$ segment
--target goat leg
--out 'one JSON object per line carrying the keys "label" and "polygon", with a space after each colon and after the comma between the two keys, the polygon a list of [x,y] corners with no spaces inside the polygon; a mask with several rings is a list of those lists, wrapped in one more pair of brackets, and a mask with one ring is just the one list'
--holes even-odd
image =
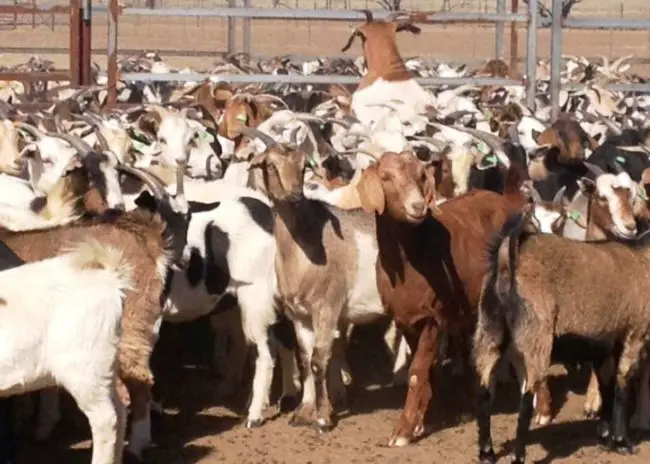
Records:
{"label": "goat leg", "polygon": [[630,422],[630,427],[634,429],[645,430],[650,430],[650,359],[645,359],[642,364],[639,379],[639,383],[637,393],[637,400],[634,414]]}
{"label": "goat leg", "polygon": [[314,376],[310,367],[311,363],[311,357],[314,347],[315,338],[313,330],[299,321],[294,321],[294,326],[299,349],[301,373],[303,385],[303,393],[301,403],[293,414],[290,420],[290,424],[294,426],[302,426],[314,424],[316,417],[316,396]]}
{"label": "goat leg", "polygon": [[552,414],[551,403],[552,399],[547,380],[545,379],[540,382],[535,394],[535,416],[534,420],[536,424],[542,425],[546,425],[550,423],[552,418]]}
{"label": "goat leg", "polygon": [[432,389],[430,375],[431,368],[436,360],[439,351],[440,333],[439,329],[434,320],[427,320],[418,336],[410,332],[404,333],[414,354],[409,371],[408,391],[404,409],[389,441],[389,447],[406,446],[412,439],[421,435],[424,431],[424,417],[432,397]]}

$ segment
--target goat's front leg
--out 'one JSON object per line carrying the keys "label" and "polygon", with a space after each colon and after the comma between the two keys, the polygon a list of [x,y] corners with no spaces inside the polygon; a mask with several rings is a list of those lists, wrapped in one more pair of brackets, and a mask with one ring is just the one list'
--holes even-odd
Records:
{"label": "goat's front leg", "polygon": [[150,407],[151,407],[151,385],[141,381],[129,378],[123,380],[128,391],[131,405],[131,429],[129,438],[128,451],[138,459],[142,459],[143,453],[150,445],[152,441],[151,432]]}
{"label": "goat's front leg", "polygon": [[645,359],[642,364],[639,379],[639,383],[637,391],[637,398],[635,411],[630,423],[630,427],[634,429],[646,430],[650,430],[650,359]]}
{"label": "goat's front leg", "polygon": [[405,335],[414,354],[409,371],[408,388],[407,397],[403,411],[390,439],[389,446],[406,446],[412,439],[421,435],[424,431],[424,417],[432,397],[432,389],[430,376],[431,368],[438,355],[440,334],[438,327],[434,320],[427,320],[418,336],[406,331]]}
{"label": "goat's front leg", "polygon": [[311,359],[314,348],[315,338],[312,328],[300,321],[295,321],[294,326],[299,350],[301,369],[301,374],[303,382],[303,393],[301,403],[290,419],[291,425],[298,426],[310,425],[314,423],[316,418],[316,396],[314,376],[311,367]]}

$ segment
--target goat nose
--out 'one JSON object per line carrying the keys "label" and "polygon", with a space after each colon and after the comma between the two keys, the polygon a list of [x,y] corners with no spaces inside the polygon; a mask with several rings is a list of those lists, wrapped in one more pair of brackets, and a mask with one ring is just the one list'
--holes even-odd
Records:
{"label": "goat nose", "polygon": [[628,230],[632,232],[635,232],[636,230],[636,223],[634,222],[626,222],[624,225],[624,227]]}
{"label": "goat nose", "polygon": [[425,203],[423,200],[419,200],[411,203],[411,207],[414,212],[421,213],[425,208]]}

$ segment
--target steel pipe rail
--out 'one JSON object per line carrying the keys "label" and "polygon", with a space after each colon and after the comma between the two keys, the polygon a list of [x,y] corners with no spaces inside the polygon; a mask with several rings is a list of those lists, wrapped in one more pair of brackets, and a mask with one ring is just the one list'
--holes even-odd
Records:
{"label": "steel pipe rail", "polygon": [[[347,21],[354,20],[365,21],[365,16],[362,12],[350,10],[327,10],[256,8],[164,8],[157,9],[141,8],[129,8],[120,8],[120,14],[127,16],[133,15],[137,16],[162,17],[168,16],[181,17],[229,17],[259,19],[325,20],[332,20]],[[436,22],[467,21],[503,22],[519,22],[524,23],[528,22],[528,14],[467,12],[441,12],[429,13],[419,12],[414,14],[415,22]],[[93,6],[92,14],[105,14],[109,8],[103,6]],[[385,19],[390,16],[390,12],[373,12],[374,19]]]}
{"label": "steel pipe rail", "polygon": [[614,29],[631,30],[646,30],[650,29],[650,18],[644,19],[607,18],[566,18],[562,20],[562,28],[567,29],[599,29],[610,30]]}

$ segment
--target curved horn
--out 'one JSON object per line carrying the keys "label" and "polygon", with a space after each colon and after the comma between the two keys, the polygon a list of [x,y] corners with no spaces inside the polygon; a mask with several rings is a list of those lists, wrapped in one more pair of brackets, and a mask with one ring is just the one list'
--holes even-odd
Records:
{"label": "curved horn", "polygon": [[176,174],[176,196],[177,200],[184,201],[185,198],[184,193],[184,175],[185,171],[186,163],[185,161],[178,163]]}
{"label": "curved horn", "polygon": [[255,99],[270,100],[276,101],[286,108],[289,109],[289,108],[286,102],[280,97],[270,94],[258,94],[254,96]]}
{"label": "curved horn", "polygon": [[32,125],[27,123],[21,122],[15,122],[14,125],[19,129],[23,130],[31,135],[37,140],[39,140],[46,136],[45,135],[45,134],[39,130],[39,129]]}
{"label": "curved horn", "polygon": [[622,129],[615,124],[614,123],[614,122],[607,118],[601,118],[601,121],[616,135],[621,135],[622,133]]}
{"label": "curved horn", "polygon": [[567,189],[567,185],[565,185],[559,189],[556,193],[553,199],[553,203],[561,206],[564,195]]}
{"label": "curved horn", "polygon": [[374,22],[374,18],[373,14],[370,10],[366,9],[358,10],[358,11],[364,14],[366,18],[366,22]]}
{"label": "curved horn", "polygon": [[471,90],[477,90],[480,88],[478,87],[470,84],[466,84],[455,88],[451,90],[452,94],[456,96],[462,95],[464,93]]}
{"label": "curved horn", "polygon": [[151,191],[155,197],[159,199],[163,197],[166,193],[161,185],[151,176],[147,173],[137,168],[132,167],[121,163],[116,166],[118,170],[131,175],[141,180]]}
{"label": "curved horn", "polygon": [[271,137],[267,134],[259,130],[242,125],[242,126],[238,128],[239,133],[252,138],[257,138],[263,142],[268,148],[270,147],[279,146],[278,142]]}
{"label": "curved horn", "polygon": [[369,151],[362,149],[354,148],[356,149],[353,149],[341,152],[338,152],[338,154],[343,155],[353,155],[359,153],[364,154],[373,158],[373,159],[377,159],[378,158],[376,154],[372,153]]}
{"label": "curved horn", "polygon": [[443,151],[447,148],[448,144],[440,140],[438,140],[432,137],[422,136],[413,136],[413,139],[426,142],[431,144],[435,146],[439,151]]}
{"label": "curved horn", "polygon": [[463,132],[465,132],[482,141],[489,146],[502,164],[509,167],[510,163],[509,159],[504,150],[504,141],[498,137],[483,131],[462,127],[454,126],[453,128]]}
{"label": "curved horn", "polygon": [[470,111],[466,110],[458,110],[460,111],[455,111],[449,114],[444,118],[446,119],[450,119],[454,121],[466,115],[473,115],[474,113]]}
{"label": "curved horn", "polygon": [[317,122],[323,124],[326,122],[323,118],[313,115],[309,113],[299,112],[297,112],[292,115],[293,120],[294,119],[300,120],[302,121],[306,121]]}
{"label": "curved horn", "polygon": [[90,85],[92,86],[84,87],[75,92],[70,98],[71,99],[76,101],[85,96],[91,93],[101,90],[106,89],[106,85]]}
{"label": "curved horn", "polygon": [[339,125],[344,128],[349,130],[352,126],[352,124],[342,119],[334,118],[325,118],[325,122]]}
{"label": "curved horn", "polygon": [[63,140],[70,144],[74,149],[84,156],[88,153],[93,151],[92,147],[86,142],[82,139],[73,135],[64,133],[48,133],[47,135],[51,137],[58,138]]}
{"label": "curved horn", "polygon": [[75,118],[83,121],[90,125],[93,129],[96,136],[99,144],[102,151],[111,151],[109,145],[107,141],[101,132],[98,122],[88,115],[75,115]]}
{"label": "curved horn", "polygon": [[603,169],[596,165],[585,161],[583,163],[586,168],[596,177],[598,177],[606,173]]}

